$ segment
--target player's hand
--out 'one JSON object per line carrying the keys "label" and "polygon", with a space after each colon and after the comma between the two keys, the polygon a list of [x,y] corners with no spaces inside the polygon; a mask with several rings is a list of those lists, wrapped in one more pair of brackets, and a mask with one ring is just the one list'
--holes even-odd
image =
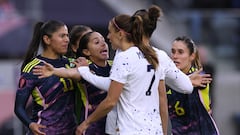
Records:
{"label": "player's hand", "polygon": [[89,125],[86,120],[80,124],[77,128],[75,134],[78,135],[85,135],[85,132]]}
{"label": "player's hand", "polygon": [[44,65],[38,65],[34,67],[33,72],[34,75],[38,75],[38,78],[45,78],[50,76],[53,75],[54,69],[54,68],[51,64],[44,62]]}
{"label": "player's hand", "polygon": [[201,69],[195,72],[189,76],[192,83],[194,87],[206,87],[207,85],[208,84],[212,82],[211,74],[199,74],[201,73],[203,69],[201,67]]}
{"label": "player's hand", "polygon": [[77,67],[84,66],[89,66],[87,59],[84,57],[80,57],[78,58],[73,62]]}
{"label": "player's hand", "polygon": [[45,135],[47,134],[43,132],[40,130],[47,127],[45,126],[40,124],[34,123],[36,122],[31,122],[29,126],[29,127],[33,133],[35,135]]}

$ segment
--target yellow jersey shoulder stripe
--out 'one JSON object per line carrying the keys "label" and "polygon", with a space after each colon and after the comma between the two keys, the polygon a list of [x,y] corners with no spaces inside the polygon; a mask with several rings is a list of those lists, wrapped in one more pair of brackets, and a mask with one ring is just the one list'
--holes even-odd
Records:
{"label": "yellow jersey shoulder stripe", "polygon": [[36,58],[34,59],[25,66],[22,72],[24,72],[29,73],[34,66],[38,65],[41,61],[42,60]]}

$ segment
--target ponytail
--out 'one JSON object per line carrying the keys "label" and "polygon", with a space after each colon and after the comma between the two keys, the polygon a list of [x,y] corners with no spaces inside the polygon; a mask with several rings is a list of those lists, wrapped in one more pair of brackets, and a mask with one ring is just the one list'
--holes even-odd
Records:
{"label": "ponytail", "polygon": [[159,63],[158,60],[156,52],[154,51],[152,47],[144,44],[143,41],[144,32],[143,21],[142,17],[139,15],[135,15],[131,16],[127,15],[119,15],[112,19],[112,23],[114,27],[115,25],[116,30],[121,31],[119,30],[124,31],[125,34],[126,32],[126,38],[129,42],[133,42],[134,43],[136,47],[138,47],[145,57],[150,64],[153,65],[154,69],[157,69],[158,63]]}
{"label": "ponytail", "polygon": [[152,67],[156,70],[159,64],[158,58],[156,53],[154,49],[150,46],[145,45],[141,45],[139,46],[138,46],[140,50],[141,50],[148,62],[152,65],[154,66]]}
{"label": "ponytail", "polygon": [[41,39],[41,34],[40,30],[42,26],[45,23],[41,22],[39,22],[35,24],[33,35],[32,39],[29,45],[28,50],[24,58],[24,60],[21,67],[21,70],[23,70],[23,69],[26,65],[28,63],[35,57],[36,57],[38,52],[39,46]]}
{"label": "ponytail", "polygon": [[60,21],[51,20],[46,22],[45,23],[41,22],[36,23],[35,25],[32,39],[29,45],[29,47],[24,59],[23,63],[21,67],[21,70],[32,60],[37,56],[40,43],[42,43],[43,50],[44,49],[48,48],[43,39],[44,34],[45,35],[49,37],[53,36],[52,35],[52,33],[56,32],[58,29],[65,25],[64,23]]}
{"label": "ponytail", "polygon": [[150,46],[144,44],[143,41],[144,30],[143,27],[143,19],[138,15],[133,15],[135,16],[131,16],[133,17],[135,21],[133,21],[133,27],[135,26],[135,28],[133,28],[133,39],[137,42],[136,46],[139,48],[147,60],[152,66],[153,64],[153,68],[156,70],[158,66],[159,63],[157,55],[154,49]]}
{"label": "ponytail", "polygon": [[200,59],[199,52],[196,46],[195,47],[195,57],[193,61],[193,63],[192,63],[195,68],[200,69],[202,68],[201,60]]}
{"label": "ponytail", "polygon": [[162,10],[159,6],[155,5],[152,5],[148,10],[144,9],[137,10],[134,14],[135,15],[140,15],[143,20],[143,24],[145,36],[148,38],[150,38],[152,35],[157,26],[157,22],[159,19],[159,18],[163,16],[163,14]]}

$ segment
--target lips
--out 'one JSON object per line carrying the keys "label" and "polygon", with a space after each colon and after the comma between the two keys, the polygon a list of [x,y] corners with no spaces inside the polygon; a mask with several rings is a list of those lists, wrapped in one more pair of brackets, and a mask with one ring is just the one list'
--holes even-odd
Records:
{"label": "lips", "polygon": [[108,55],[108,50],[106,49],[99,52],[104,55]]}
{"label": "lips", "polygon": [[179,63],[181,62],[175,61],[173,62],[177,65],[181,64]]}
{"label": "lips", "polygon": [[63,48],[68,48],[68,44],[64,44],[66,45],[62,45]]}

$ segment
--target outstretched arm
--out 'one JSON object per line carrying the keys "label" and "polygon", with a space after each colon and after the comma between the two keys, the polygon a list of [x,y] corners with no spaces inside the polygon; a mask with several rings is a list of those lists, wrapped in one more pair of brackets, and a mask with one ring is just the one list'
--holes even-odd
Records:
{"label": "outstretched arm", "polygon": [[191,93],[193,90],[193,86],[189,77],[176,67],[175,63],[172,60],[167,54],[167,53],[161,50],[157,50],[158,55],[159,59],[160,67],[162,67],[164,69],[165,79],[166,84],[173,89],[181,93]]}
{"label": "outstretched arm", "polygon": [[104,77],[98,76],[94,74],[90,71],[89,67],[85,66],[81,66],[83,67],[79,67],[78,70],[81,75],[82,79],[83,78],[90,83],[98,88],[102,90],[104,90],[108,91],[108,90],[110,86],[111,80],[110,81],[109,77]]}
{"label": "outstretched arm", "polygon": [[190,93],[193,91],[193,86],[191,81],[189,77],[181,71],[178,69],[172,69],[172,71],[168,71],[165,78],[166,84],[173,89],[181,93],[189,94]]}
{"label": "outstretched arm", "polygon": [[181,93],[191,93],[193,89],[193,87],[195,87],[202,86],[200,87],[206,86],[206,84],[211,82],[212,80],[211,75],[209,74],[201,74],[199,73],[203,70],[200,70],[188,76],[180,70],[179,70],[171,59],[164,51],[161,50],[157,51],[157,52],[159,56],[160,66],[162,66],[163,69],[164,67],[165,77],[165,81],[168,86],[177,91]]}
{"label": "outstretched arm", "polygon": [[[191,93],[192,86],[193,87],[206,87],[207,85],[207,84],[211,83],[212,79],[210,74],[202,74],[202,69],[199,69],[201,70],[195,72],[188,76],[181,71],[176,69],[174,70],[176,71],[168,72],[165,79],[168,86],[181,93]],[[190,83],[192,84],[189,84]]]}
{"label": "outstretched arm", "polygon": [[110,86],[111,80],[110,81],[109,77],[104,77],[98,76],[92,73],[89,68],[88,65],[86,58],[82,57],[79,57],[74,63],[78,68],[78,72],[79,72],[82,78],[83,78],[90,83],[98,88],[102,90],[104,90],[108,91],[108,90]]}
{"label": "outstretched arm", "polygon": [[77,80],[80,80],[81,78],[81,77],[77,69],[78,68],[68,68],[70,69],[62,68],[55,68],[50,64],[45,62],[44,65],[39,65],[34,67],[33,72],[34,75],[38,75],[40,77],[38,78],[43,78],[48,77],[52,75],[54,75],[65,78],[69,78]]}

